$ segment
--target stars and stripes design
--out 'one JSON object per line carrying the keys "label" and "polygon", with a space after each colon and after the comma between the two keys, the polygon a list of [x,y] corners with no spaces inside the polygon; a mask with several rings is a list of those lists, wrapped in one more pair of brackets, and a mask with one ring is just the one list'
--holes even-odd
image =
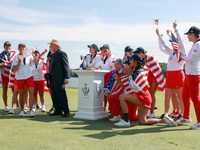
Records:
{"label": "stars and stripes design", "polygon": [[158,63],[158,62],[155,57],[156,56],[151,55],[147,55],[147,60],[146,62],[148,67],[151,71],[156,79],[156,80],[158,83],[161,90],[164,91],[165,87],[165,83],[162,70],[159,64]]}
{"label": "stars and stripes design", "polygon": [[171,33],[171,37],[173,49],[175,51],[179,51],[180,47],[177,41],[177,40],[172,32]]}
{"label": "stars and stripes design", "polygon": [[[125,94],[133,94],[136,92],[132,89],[131,88],[129,84],[129,76],[127,75],[123,72],[121,73],[120,74],[119,72],[118,77],[121,81],[124,86],[124,90],[119,84],[114,84],[113,87],[113,91],[117,91],[115,92],[113,92],[113,93],[117,94],[125,92]],[[147,77],[148,77],[148,73],[149,69],[146,67],[144,67],[145,75]],[[112,91],[110,92],[112,93]]]}
{"label": "stars and stripes design", "polygon": [[135,85],[139,90],[143,92],[149,89],[150,86],[149,86],[146,74],[143,68],[142,68],[140,69],[139,69],[132,74],[132,80],[133,80]]}
{"label": "stars and stripes design", "polygon": [[124,90],[118,83],[114,78],[114,75],[117,74],[118,76],[126,74],[122,71],[124,70],[122,68],[119,72],[115,71],[112,72],[110,76],[108,81],[104,87],[104,94],[107,95],[107,93],[118,94],[120,94],[124,92]]}
{"label": "stars and stripes design", "polygon": [[124,88],[121,87],[117,81],[115,81],[113,87],[111,91],[111,94],[122,94],[124,92]]}
{"label": "stars and stripes design", "polygon": [[9,81],[9,88],[14,88],[15,74],[12,70],[10,70]]}
{"label": "stars and stripes design", "polygon": [[152,19],[152,23],[156,25],[158,25],[158,23],[159,19]]}
{"label": "stars and stripes design", "polygon": [[2,76],[9,77],[11,66],[11,65],[13,58],[18,54],[14,51],[10,51],[10,55],[9,59],[5,53],[5,51],[3,51],[0,55],[0,59],[3,59],[4,65],[5,63],[4,68],[4,72],[2,74],[4,75]]}
{"label": "stars and stripes design", "polygon": [[179,52],[180,47],[177,40],[172,32],[171,32],[172,46],[174,51],[178,51],[177,52],[178,63],[182,60],[180,56],[180,50]]}
{"label": "stars and stripes design", "polygon": [[105,95],[107,93],[111,93],[111,91],[115,81],[114,76],[115,75],[117,71],[113,71],[110,76],[108,81],[104,87]]}
{"label": "stars and stripes design", "polygon": [[125,75],[118,76],[119,80],[120,79],[124,86],[125,90],[125,94],[134,94],[135,93],[133,89],[132,90],[129,84],[129,76],[125,74]]}

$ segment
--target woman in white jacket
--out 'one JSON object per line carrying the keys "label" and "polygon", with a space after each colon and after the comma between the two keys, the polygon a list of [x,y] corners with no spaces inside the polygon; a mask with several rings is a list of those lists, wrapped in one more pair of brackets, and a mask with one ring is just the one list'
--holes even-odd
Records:
{"label": "woman in white jacket", "polygon": [[[165,112],[161,117],[161,119],[164,115],[168,115],[168,113],[170,105],[170,99],[174,90],[175,90],[177,94],[180,101],[181,107],[181,114],[176,118],[179,119],[183,116],[184,106],[183,107],[182,93],[184,77],[185,77],[183,70],[184,61],[179,59],[179,51],[184,54],[185,54],[185,49],[182,42],[179,34],[177,29],[176,28],[177,24],[176,25],[176,21],[173,25],[176,35],[178,39],[177,44],[181,47],[176,49],[174,48],[172,49],[168,47],[164,41],[159,33],[159,29],[155,29],[159,39],[159,46],[161,51],[170,56],[168,57],[167,70],[166,82],[165,97]],[[177,50],[178,49],[180,50]]]}
{"label": "woman in white jacket", "polygon": [[90,53],[90,54],[85,55],[87,56],[82,56],[81,54],[81,60],[83,60],[82,64],[81,64],[80,68],[84,70],[89,67],[89,68],[93,68],[97,69],[97,64],[100,60],[100,56],[96,53],[100,50],[98,50],[98,46],[95,44],[90,44],[92,45],[88,45],[88,46]]}
{"label": "woman in white jacket", "polygon": [[192,121],[190,117],[189,118],[190,112],[190,99],[192,99],[195,110],[196,115],[197,119],[197,123],[196,123],[192,126],[190,126],[190,129],[200,129],[200,97],[199,93],[200,73],[200,35],[199,37],[200,31],[198,27],[192,26],[187,33],[184,33],[188,36],[188,40],[193,43],[192,47],[188,53],[187,57],[183,54],[182,53],[181,57],[186,63],[185,67],[186,75],[184,83],[183,91],[182,95],[183,95],[184,108],[185,110],[184,111],[183,118],[177,121],[178,124],[186,123],[190,123]]}

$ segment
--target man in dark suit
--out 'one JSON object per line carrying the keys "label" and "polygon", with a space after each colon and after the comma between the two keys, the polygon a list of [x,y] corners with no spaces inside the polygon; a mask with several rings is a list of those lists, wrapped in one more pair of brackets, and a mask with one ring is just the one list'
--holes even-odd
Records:
{"label": "man in dark suit", "polygon": [[[67,97],[65,89],[65,84],[69,84],[70,72],[67,54],[64,51],[60,50],[60,43],[58,40],[54,40],[54,39],[49,43],[50,45],[50,50],[54,51],[53,52],[51,59],[50,69],[50,73],[52,77],[51,83],[52,97],[53,103],[55,110],[53,114],[48,114],[51,115],[63,115],[61,116],[63,117],[67,117],[70,115],[69,110]],[[62,110],[64,113],[62,114]]]}

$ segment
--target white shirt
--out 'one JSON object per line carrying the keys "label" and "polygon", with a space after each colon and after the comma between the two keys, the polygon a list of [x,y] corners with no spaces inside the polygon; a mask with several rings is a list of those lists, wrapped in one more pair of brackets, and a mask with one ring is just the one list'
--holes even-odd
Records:
{"label": "white shirt", "polygon": [[103,56],[100,56],[100,61],[96,64],[96,68],[97,68],[101,70],[105,70],[112,71],[114,67],[114,65],[113,61],[115,61],[116,60],[114,56],[112,54],[110,57],[106,59],[105,64],[104,61],[102,61]]}
{"label": "white shirt", "polygon": [[[164,41],[160,35],[159,36],[159,47],[162,52],[170,56],[168,57],[167,70],[170,71],[175,71],[182,70],[183,68],[184,62],[183,60],[179,62],[178,63],[179,59],[175,53],[173,53],[173,49],[169,48]],[[183,54],[185,54],[185,49],[180,37],[180,36],[177,30],[176,31],[176,35],[178,39],[178,43],[180,47],[180,52]]]}
{"label": "white shirt", "polygon": [[43,65],[44,59],[40,60],[42,59],[39,59],[37,67],[36,66],[32,61],[31,64],[31,68],[33,75],[33,80],[36,81],[43,81],[44,80],[43,69]]}
{"label": "white shirt", "polygon": [[87,54],[85,58],[85,60],[83,60],[83,68],[91,67],[95,67],[93,68],[97,69],[97,65],[95,64],[98,64],[101,60],[100,56],[97,54],[96,55],[93,59],[93,63],[91,63],[91,59],[92,55],[91,54]]}
{"label": "white shirt", "polygon": [[200,41],[199,41],[195,43],[194,43],[187,56],[182,56],[185,61],[186,61],[185,70],[187,75],[200,75]]}
{"label": "white shirt", "polygon": [[25,57],[24,55],[19,55],[15,56],[12,63],[13,63],[13,67],[14,66],[18,64],[18,56],[22,57],[21,58],[21,62],[19,68],[16,72],[16,80],[27,79],[31,77],[32,76],[33,76],[32,70],[31,70],[30,66],[30,62],[34,60],[33,56],[32,55],[30,56]]}

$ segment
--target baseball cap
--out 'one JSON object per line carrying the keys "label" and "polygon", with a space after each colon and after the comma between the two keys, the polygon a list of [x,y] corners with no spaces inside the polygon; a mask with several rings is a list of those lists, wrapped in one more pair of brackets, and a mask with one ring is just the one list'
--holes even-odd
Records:
{"label": "baseball cap", "polygon": [[123,60],[119,58],[118,58],[114,61],[112,62],[114,63],[123,64]]}
{"label": "baseball cap", "polygon": [[127,55],[130,61],[130,59],[133,59],[137,61],[140,62],[143,61],[138,57],[140,56],[138,56],[134,54],[135,55]]}
{"label": "baseball cap", "polygon": [[193,26],[187,31],[189,32],[183,33],[187,35],[189,33],[200,34],[200,31],[198,27],[194,26]]}
{"label": "baseball cap", "polygon": [[130,46],[126,46],[124,51],[127,52],[128,52],[135,50],[130,47]]}
{"label": "baseball cap", "polygon": [[128,57],[128,60],[123,62],[123,64],[130,64],[129,59]]}
{"label": "baseball cap", "polygon": [[90,44],[92,45],[88,45],[88,48],[92,47],[96,49],[97,52],[98,50],[98,46],[95,44]]}
{"label": "baseball cap", "polygon": [[145,50],[141,47],[139,47],[132,53],[136,54],[142,52],[144,54],[145,54]]}
{"label": "baseball cap", "polygon": [[109,49],[110,51],[110,48],[108,44],[105,44],[101,47],[100,48],[101,50],[105,47]]}
{"label": "baseball cap", "polygon": [[27,46],[23,43],[19,43],[18,47],[22,46],[26,47]]}
{"label": "baseball cap", "polygon": [[8,41],[7,40],[4,44],[4,48],[6,45],[10,45],[12,44]]}
{"label": "baseball cap", "polygon": [[39,54],[41,53],[37,50],[34,51],[37,52]]}

